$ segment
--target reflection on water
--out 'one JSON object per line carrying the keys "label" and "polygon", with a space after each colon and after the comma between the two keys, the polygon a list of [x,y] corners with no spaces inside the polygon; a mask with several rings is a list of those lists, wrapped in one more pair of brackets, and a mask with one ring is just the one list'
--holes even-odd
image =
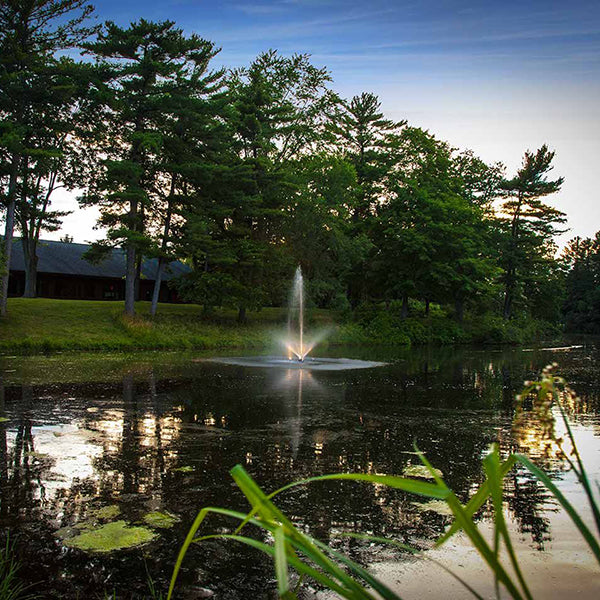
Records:
{"label": "reflection on water", "polygon": [[[0,424],[0,520],[31,561],[25,575],[50,597],[75,598],[117,588],[120,597],[143,597],[148,567],[158,583],[167,581],[176,551],[199,507],[219,504],[242,510],[247,507],[228,475],[229,468],[241,462],[267,491],[295,479],[321,473],[345,471],[401,474],[408,465],[418,463],[412,449],[414,440],[464,500],[482,479],[480,460],[492,441],[499,441],[505,451],[516,449],[510,430],[514,394],[549,361],[558,360],[582,400],[575,422],[585,459],[598,474],[600,445],[598,350],[590,345],[563,351],[424,350],[383,356],[362,353],[358,358],[390,361],[387,366],[361,371],[318,372],[294,369],[262,369],[181,359],[166,367],[164,362],[143,355],[134,360],[98,357],[97,364],[86,358],[86,376],[61,367],[61,358],[40,359],[5,359],[0,362],[5,378],[0,385],[0,414],[9,420]],[[378,486],[359,486],[348,483],[317,484],[291,491],[279,500],[283,509],[315,536],[325,539],[338,532],[352,530],[393,537],[424,548],[443,530],[448,518],[420,508],[421,500]],[[98,559],[64,548],[54,533],[82,522],[98,507],[117,504],[125,520],[136,524],[148,511],[167,510],[180,516],[182,522],[148,547]],[[181,583],[212,588],[223,598],[267,597],[273,574],[270,565],[249,551],[220,543],[192,549]],[[543,487],[520,470],[507,477],[507,506],[514,527],[538,550],[552,550],[555,504]],[[521,440],[519,449],[542,461],[541,441],[534,426]],[[576,486],[559,463],[546,461],[544,465],[568,490]],[[355,540],[340,545],[354,556],[374,560],[374,553]],[[110,377],[102,373],[102,362],[111,362]],[[214,519],[212,528],[226,524]]]}

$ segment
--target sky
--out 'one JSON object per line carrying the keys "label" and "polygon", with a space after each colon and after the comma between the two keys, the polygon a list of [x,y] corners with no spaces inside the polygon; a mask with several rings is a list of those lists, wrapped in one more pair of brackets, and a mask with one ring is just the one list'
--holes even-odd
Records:
{"label": "sky", "polygon": [[[552,175],[566,178],[562,190],[548,201],[567,214],[569,231],[560,238],[561,244],[575,235],[592,236],[600,227],[600,205],[596,174],[600,166],[600,1],[477,1],[443,0],[406,2],[390,0],[160,0],[96,0],[97,21],[112,20],[123,26],[142,17],[151,20],[172,20],[187,33],[196,33],[222,48],[213,66],[237,67],[247,65],[257,54],[272,48],[286,55],[308,53],[314,65],[328,68],[333,79],[332,88],[346,99],[365,91],[379,95],[386,116],[426,129],[460,149],[470,148],[485,161],[505,163],[509,175],[516,173],[526,149],[535,150],[545,142],[556,154]],[[95,210],[78,210],[73,194],[59,189],[54,200],[54,208],[76,210],[64,220],[63,231],[44,236],[57,238],[67,232],[80,242],[101,238],[102,232],[94,229]]]}

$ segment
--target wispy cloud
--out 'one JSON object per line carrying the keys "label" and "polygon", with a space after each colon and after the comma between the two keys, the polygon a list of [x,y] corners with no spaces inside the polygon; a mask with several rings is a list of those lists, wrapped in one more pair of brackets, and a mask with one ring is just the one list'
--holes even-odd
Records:
{"label": "wispy cloud", "polygon": [[246,4],[236,4],[231,7],[248,15],[278,15],[286,12],[289,8],[282,4],[261,4],[250,3]]}
{"label": "wispy cloud", "polygon": [[214,30],[214,36],[218,43],[237,43],[264,40],[267,47],[272,46],[281,40],[290,39],[301,39],[307,37],[326,34],[330,37],[334,34],[349,28],[353,29],[356,24],[394,13],[394,9],[382,9],[378,11],[349,11],[344,14],[320,17],[309,19],[284,21],[272,24],[262,25],[243,26],[224,32],[220,30]]}
{"label": "wispy cloud", "polygon": [[583,29],[558,29],[552,30],[548,29],[540,30],[536,30],[532,29],[513,32],[497,33],[492,33],[474,36],[464,35],[459,35],[448,37],[428,39],[419,39],[407,40],[371,45],[371,48],[389,49],[406,47],[421,46],[437,46],[447,44],[468,45],[481,43],[484,44],[508,41],[531,40],[551,39],[573,37],[584,37],[600,35],[600,27]]}

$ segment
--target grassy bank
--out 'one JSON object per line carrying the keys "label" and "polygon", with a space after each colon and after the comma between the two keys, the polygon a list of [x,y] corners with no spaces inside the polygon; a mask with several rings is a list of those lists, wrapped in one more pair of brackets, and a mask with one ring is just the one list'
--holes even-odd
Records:
{"label": "grassy bank", "polygon": [[[237,348],[271,348],[277,335],[285,329],[286,310],[278,308],[266,308],[248,315],[248,322],[243,325],[237,324],[235,311],[218,310],[208,315],[197,305],[161,305],[155,320],[149,317],[149,303],[141,302],[136,305],[137,317],[124,317],[122,303],[95,301],[14,298],[9,300],[9,316],[0,321],[0,353],[29,354],[58,351],[115,351],[167,349],[174,350],[203,350]],[[418,316],[403,320],[392,310],[375,309],[344,316],[328,310],[311,310],[308,319],[308,328],[312,330],[329,329],[327,344],[377,344],[401,346],[431,344],[480,343],[522,343],[555,336],[558,332],[556,328],[534,320],[507,323],[498,318],[491,316],[468,320],[460,326],[449,316],[439,312],[426,317]]]}
{"label": "grassy bank", "polygon": [[[149,302],[136,303],[137,317],[129,318],[124,315],[122,303],[103,301],[89,301],[15,298],[9,300],[8,317],[0,321],[0,352],[27,353],[73,350],[108,351],[122,351],[138,349],[171,349],[260,348],[272,343],[273,331],[281,328],[285,318],[284,312],[280,309],[265,309],[257,313],[249,313],[247,325],[238,325],[233,311],[219,311],[207,316],[198,305],[161,305],[155,319],[149,318]],[[321,320],[328,316],[316,315]]]}

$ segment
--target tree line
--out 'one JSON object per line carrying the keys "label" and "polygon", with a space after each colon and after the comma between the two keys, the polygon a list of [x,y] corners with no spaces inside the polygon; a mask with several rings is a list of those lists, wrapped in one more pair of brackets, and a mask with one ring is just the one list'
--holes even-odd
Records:
{"label": "tree line", "polygon": [[309,55],[284,56],[270,49],[241,69],[214,69],[218,47],[197,35],[186,35],[172,21],[154,22],[141,19],[124,28],[112,22],[90,26],[93,7],[84,0],[10,0],[0,5],[0,187],[5,224],[0,311],[5,315],[13,231],[21,235],[26,263],[26,296],[36,296],[37,245],[42,232],[59,230],[64,213],[51,210],[51,197],[58,187],[82,190],[80,206],[98,206],[106,238],[94,244],[87,258],[99,261],[117,245],[126,251],[125,311],[134,314],[142,257],[156,257],[159,264],[151,311],[156,314],[162,271],[172,259],[185,260],[192,268],[189,275],[175,282],[181,298],[211,307],[235,307],[242,322],[248,310],[284,303],[291,272],[300,263],[309,283],[311,298],[318,306],[345,309],[366,303],[396,304],[406,317],[414,300],[420,300],[426,314],[432,302],[448,308],[460,322],[466,310],[499,313],[506,319],[528,314],[555,322],[564,315],[575,328],[598,303],[598,241],[572,241],[563,257],[556,259],[555,237],[565,222],[565,215],[544,201],[560,189],[564,179],[551,176],[553,153],[547,146],[525,152],[520,169],[509,175],[501,163],[487,164],[472,152],[455,149],[426,130],[386,118],[376,95],[365,92],[345,101],[334,90],[329,72],[312,64]]}

